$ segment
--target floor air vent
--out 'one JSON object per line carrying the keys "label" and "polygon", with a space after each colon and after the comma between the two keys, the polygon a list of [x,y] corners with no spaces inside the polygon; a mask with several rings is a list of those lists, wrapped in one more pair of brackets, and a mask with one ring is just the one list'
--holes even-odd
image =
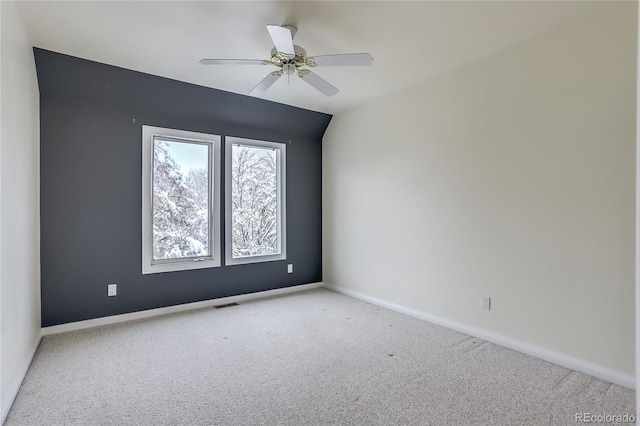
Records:
{"label": "floor air vent", "polygon": [[239,304],[237,303],[228,303],[230,304],[226,304],[215,306],[214,307],[215,309],[219,309],[233,306],[237,306]]}

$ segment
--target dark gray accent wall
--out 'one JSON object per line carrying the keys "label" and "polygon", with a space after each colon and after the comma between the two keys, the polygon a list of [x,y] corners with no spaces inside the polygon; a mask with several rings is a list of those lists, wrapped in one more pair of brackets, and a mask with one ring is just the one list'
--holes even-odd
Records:
{"label": "dark gray accent wall", "polygon": [[[40,91],[41,137],[41,274],[42,326],[47,326],[192,302],[322,281],[321,210],[321,140],[332,116],[102,64],[40,49],[34,49]],[[148,125],[287,143],[287,260],[196,270],[143,275],[141,271],[141,229],[142,125]],[[107,297],[108,283],[118,283],[118,296]],[[294,274],[287,274],[287,263],[294,263]]]}

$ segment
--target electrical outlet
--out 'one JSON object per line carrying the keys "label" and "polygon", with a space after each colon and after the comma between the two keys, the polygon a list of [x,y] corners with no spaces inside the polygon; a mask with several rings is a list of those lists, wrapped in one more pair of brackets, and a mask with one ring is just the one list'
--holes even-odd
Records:
{"label": "electrical outlet", "polygon": [[293,273],[293,264],[289,264],[287,265],[288,269],[288,273]]}
{"label": "electrical outlet", "polygon": [[482,296],[481,301],[481,305],[482,309],[489,310],[491,309],[491,297],[489,296]]}
{"label": "electrical outlet", "polygon": [[117,284],[109,284],[108,287],[108,296],[116,296],[117,294]]}

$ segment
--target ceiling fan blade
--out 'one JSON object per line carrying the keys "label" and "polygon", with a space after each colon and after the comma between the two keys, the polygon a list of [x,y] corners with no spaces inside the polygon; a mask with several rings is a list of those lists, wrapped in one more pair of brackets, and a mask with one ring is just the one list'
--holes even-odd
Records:
{"label": "ceiling fan blade", "polygon": [[308,60],[307,65],[312,66],[348,66],[371,65],[373,62],[373,57],[368,53],[356,53],[352,54],[346,54],[324,55],[307,58]]}
{"label": "ceiling fan blade", "polygon": [[327,96],[332,96],[338,94],[339,90],[328,82],[316,74],[308,70],[305,69],[298,72],[299,77],[313,87],[322,93]]}
{"label": "ceiling fan blade", "polygon": [[253,59],[201,59],[199,62],[204,65],[257,65],[270,64],[270,61]]}
{"label": "ceiling fan blade", "polygon": [[256,86],[249,93],[248,95],[259,96],[265,93],[284,73],[280,70],[273,72],[269,74]]}
{"label": "ceiling fan blade", "polygon": [[267,25],[267,29],[273,41],[275,47],[278,52],[286,54],[294,55],[293,37],[290,29],[285,27],[274,25]]}

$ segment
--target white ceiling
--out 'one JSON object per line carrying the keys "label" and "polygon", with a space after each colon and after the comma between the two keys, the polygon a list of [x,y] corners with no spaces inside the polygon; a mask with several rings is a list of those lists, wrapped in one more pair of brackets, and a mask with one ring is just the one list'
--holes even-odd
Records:
{"label": "white ceiling", "polygon": [[393,92],[541,34],[588,13],[594,13],[604,7],[602,2],[452,1],[429,2],[369,1],[297,1],[292,2],[204,1],[197,2],[185,1],[70,1],[23,1],[18,5],[34,46],[104,63],[246,95],[274,66],[203,66],[197,62],[202,58],[268,59],[272,44],[265,26],[269,24],[289,24],[299,27],[294,42],[305,48],[309,56],[339,53],[370,52],[375,59],[372,67],[350,67],[316,68],[315,72],[340,89],[340,94],[327,98],[293,75],[288,85],[285,75],[262,97],[278,102],[332,114]]}

